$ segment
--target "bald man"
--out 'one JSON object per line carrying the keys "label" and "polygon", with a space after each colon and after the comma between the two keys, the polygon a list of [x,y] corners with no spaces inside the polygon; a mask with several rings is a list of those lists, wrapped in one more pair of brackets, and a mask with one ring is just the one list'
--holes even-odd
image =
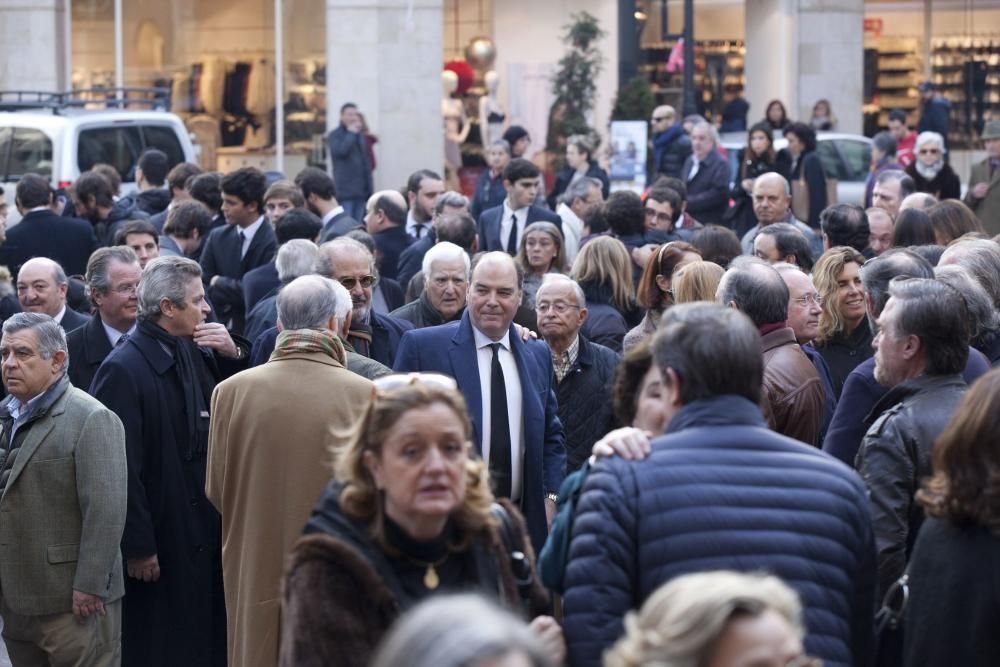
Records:
{"label": "bald man", "polygon": [[758,223],[743,236],[742,245],[744,253],[750,255],[754,253],[754,241],[761,228],[775,223],[784,222],[791,224],[802,231],[808,241],[814,260],[823,253],[822,240],[813,229],[793,216],[790,209],[791,203],[791,188],[789,182],[778,173],[770,172],[757,177],[754,182],[752,193],[753,210]]}
{"label": "bald man", "polygon": [[28,312],[42,313],[48,315],[61,325],[66,333],[87,324],[90,318],[67,307],[66,299],[69,283],[66,273],[58,263],[49,258],[32,258],[24,263],[18,272],[16,285],[18,300],[22,309]]}
{"label": "bald man", "polygon": [[375,193],[368,199],[364,221],[367,232],[374,238],[377,250],[377,262],[381,276],[393,279],[397,278],[399,256],[415,239],[406,232],[407,204],[401,193],[394,190],[384,190]]}
{"label": "bald man", "polygon": [[692,152],[691,142],[677,116],[675,109],[668,105],[662,105],[655,108],[650,119],[652,139],[652,149],[654,153],[653,170],[647,182],[652,183],[659,175],[664,175],[683,179],[682,172],[684,163]]}

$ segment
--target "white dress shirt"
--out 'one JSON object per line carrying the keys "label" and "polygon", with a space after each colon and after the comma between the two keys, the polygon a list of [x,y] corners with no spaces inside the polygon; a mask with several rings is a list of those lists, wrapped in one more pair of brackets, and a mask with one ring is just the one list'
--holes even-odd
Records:
{"label": "white dress shirt", "polygon": [[[408,235],[415,239],[423,238],[428,233],[431,224],[431,220],[421,223],[415,220],[412,209],[408,212],[405,229]],[[418,225],[422,226],[421,227],[418,235]]]}
{"label": "white dress shirt", "polygon": [[338,206],[332,209],[325,214],[322,218],[322,223],[324,227],[335,217],[345,211],[344,210],[343,206]]}
{"label": "white dress shirt", "polygon": [[245,228],[239,230],[243,235],[243,241],[241,251],[241,259],[245,256],[250,246],[255,235],[262,225],[265,219],[263,215],[253,223]]}
{"label": "white dress shirt", "polygon": [[502,206],[502,214],[500,228],[500,241],[501,245],[506,252],[507,248],[507,243],[513,221],[512,218],[516,217],[517,223],[516,249],[520,248],[522,238],[526,225],[526,221],[529,207],[523,207],[515,211],[509,208],[509,201],[505,199]]}
{"label": "white dress shirt", "polygon": [[512,352],[508,333],[499,341],[493,341],[473,326],[473,331],[476,345],[482,404],[482,458],[488,465],[490,458],[491,409],[492,349],[490,345],[495,342],[499,342],[501,346],[498,352],[507,395],[508,420],[510,427],[511,455],[511,501],[520,502],[522,491],[524,448],[524,437],[522,413],[523,408],[522,389],[517,364]]}
{"label": "white dress shirt", "polygon": [[700,167],[700,162],[697,157],[692,155],[692,167],[688,175],[687,180],[689,182],[694,179],[698,172]]}
{"label": "white dress shirt", "polygon": [[62,320],[66,312],[67,308],[65,303],[60,310],[53,318],[56,323],[61,325]]}

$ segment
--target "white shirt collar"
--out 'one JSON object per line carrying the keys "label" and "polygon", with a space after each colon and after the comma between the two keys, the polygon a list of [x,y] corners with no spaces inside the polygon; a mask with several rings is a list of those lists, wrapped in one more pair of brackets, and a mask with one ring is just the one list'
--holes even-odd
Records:
{"label": "white shirt collar", "polygon": [[323,225],[325,225],[336,216],[341,214],[344,210],[343,206],[338,205],[338,206],[334,208],[329,211],[322,217],[322,221]]}
{"label": "white shirt collar", "polygon": [[515,210],[510,208],[510,204],[509,199],[505,198],[503,204],[503,213],[505,218],[509,217],[510,213],[516,215],[520,218],[522,214],[526,212],[530,206],[525,206]]}
{"label": "white shirt collar", "polygon": [[492,341],[489,337],[474,326],[472,327],[476,344],[476,348],[479,349],[487,347],[495,342],[499,343],[505,349],[509,351],[511,350],[509,335],[509,329],[499,341]]}
{"label": "white shirt collar", "polygon": [[133,324],[127,332],[121,332],[109,325],[101,319],[101,323],[112,347],[116,346],[119,340],[123,335],[127,334],[131,335],[135,330],[135,324]]}
{"label": "white shirt collar", "polygon": [[418,224],[423,226],[423,232],[425,235],[430,226],[431,221],[429,220],[422,223],[418,223],[413,215],[412,208],[408,213],[405,228],[408,235],[415,237],[417,236],[417,226]]}
{"label": "white shirt collar", "polygon": [[63,318],[66,312],[67,308],[65,304],[63,306],[53,319],[58,323],[61,324]]}
{"label": "white shirt collar", "polygon": [[29,209],[25,214],[39,211],[43,211],[50,210],[48,206],[39,206]]}
{"label": "white shirt collar", "polygon": [[262,225],[265,220],[265,216],[260,216],[255,222],[245,228],[239,229],[243,234],[246,241],[252,241],[256,233]]}

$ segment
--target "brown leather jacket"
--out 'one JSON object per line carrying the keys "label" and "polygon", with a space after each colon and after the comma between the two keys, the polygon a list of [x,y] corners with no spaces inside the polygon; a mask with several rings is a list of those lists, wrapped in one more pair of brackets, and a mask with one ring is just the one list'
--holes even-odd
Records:
{"label": "brown leather jacket", "polygon": [[817,446],[822,420],[825,397],[823,387],[815,367],[797,345],[793,329],[786,327],[761,335],[761,348],[764,364],[762,400],[762,408],[772,430],[805,443]]}

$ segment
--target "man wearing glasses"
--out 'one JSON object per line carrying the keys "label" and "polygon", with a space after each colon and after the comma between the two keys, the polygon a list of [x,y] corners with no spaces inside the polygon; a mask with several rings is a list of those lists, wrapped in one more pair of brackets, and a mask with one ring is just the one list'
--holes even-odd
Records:
{"label": "man wearing glasses", "polygon": [[123,337],[134,331],[138,308],[137,288],[141,273],[139,260],[135,252],[128,246],[116,246],[96,250],[89,260],[85,277],[89,298],[95,309],[95,316],[84,326],[73,331],[67,337],[68,350],[72,361],[68,373],[71,384],[87,392],[99,366]]}
{"label": "man wearing glasses", "polygon": [[653,138],[651,143],[654,156],[653,167],[647,182],[652,183],[659,175],[666,175],[680,179],[684,163],[692,152],[691,142],[681,123],[677,121],[677,115],[675,109],[668,105],[662,105],[654,109],[650,121],[650,127]]}

